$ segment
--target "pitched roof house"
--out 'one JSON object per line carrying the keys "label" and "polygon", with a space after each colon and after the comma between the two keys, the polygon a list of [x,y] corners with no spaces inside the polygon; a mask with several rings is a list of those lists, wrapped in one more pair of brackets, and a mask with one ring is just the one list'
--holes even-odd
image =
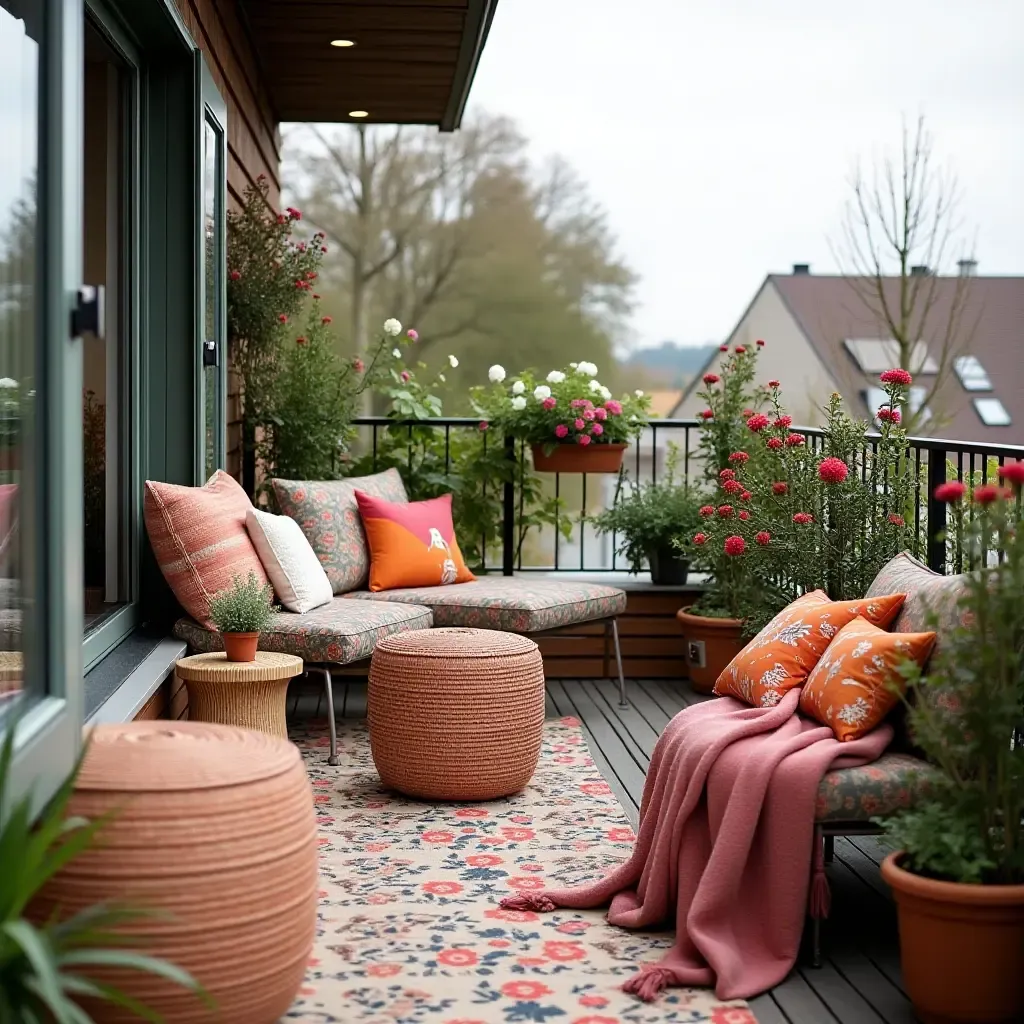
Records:
{"label": "pitched roof house", "polygon": [[[971,277],[966,283],[962,277],[932,277],[931,301],[921,333],[921,349],[914,353],[911,367],[916,378],[910,402],[928,400],[919,434],[1012,445],[1024,440],[1024,277]],[[727,340],[729,345],[752,344],[760,337],[767,343],[760,357],[761,377],[781,379],[787,408],[798,422],[814,426],[821,422],[820,398],[838,390],[852,413],[870,419],[880,404],[877,375],[897,362],[896,345],[853,281],[843,277],[812,275],[806,265],[796,265],[791,275],[769,274]],[[723,354],[716,350],[686,391],[672,415],[685,419],[696,415],[702,404],[696,394],[702,374],[716,366]],[[900,278],[885,280],[886,302],[898,303]],[[934,384],[945,353],[951,368],[936,389]],[[944,342],[951,319],[958,326],[951,344]]]}

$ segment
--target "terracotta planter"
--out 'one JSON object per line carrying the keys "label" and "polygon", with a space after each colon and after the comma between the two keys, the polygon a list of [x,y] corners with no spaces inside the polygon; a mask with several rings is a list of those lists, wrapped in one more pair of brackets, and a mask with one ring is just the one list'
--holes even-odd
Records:
{"label": "terracotta planter", "polygon": [[[742,634],[743,621],[729,618],[712,618],[691,614],[680,608],[676,616],[682,628],[686,643],[686,655],[689,678],[694,689],[699,693],[710,694],[719,675],[747,643]],[[703,647],[695,647],[696,643]]]}
{"label": "terracotta planter", "polygon": [[[97,726],[67,811],[90,819],[113,812],[95,847],[73,860],[48,882],[29,911],[34,920],[43,920],[57,907],[67,917],[99,902],[114,902],[156,911],[121,927],[130,947],[175,963],[191,973],[217,1004],[214,1012],[193,992],[150,974],[128,970],[96,969],[94,975],[146,1004],[168,1024],[274,1024],[290,1008],[307,968],[316,926],[318,877],[317,830],[312,793],[298,749],[286,740],[247,729],[205,723],[153,721]],[[109,1024],[139,1020],[133,1013],[104,1004],[88,1006],[96,1020]]]}
{"label": "terracotta planter", "polygon": [[921,1024],[1008,1024],[1024,1020],[1024,885],[987,886],[933,880],[910,872],[898,866],[903,854],[899,852],[887,856],[881,867],[882,878],[892,887],[897,905],[902,971],[906,989]]}
{"label": "terracotta planter", "polygon": [[258,646],[259,632],[232,633],[228,632],[222,634],[225,652],[228,661],[237,662],[251,662],[255,661]]}
{"label": "terracotta planter", "polygon": [[532,453],[534,468],[537,472],[568,473],[618,473],[622,465],[624,453],[628,445],[623,443],[592,444],[588,446],[564,443],[556,445],[550,454],[545,454],[545,445],[532,445]]}

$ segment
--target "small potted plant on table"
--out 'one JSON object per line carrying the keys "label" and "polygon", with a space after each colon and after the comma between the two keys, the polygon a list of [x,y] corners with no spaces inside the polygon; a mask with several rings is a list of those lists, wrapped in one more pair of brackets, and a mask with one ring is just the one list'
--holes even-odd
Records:
{"label": "small potted plant on table", "polygon": [[476,410],[498,432],[527,441],[531,445],[534,467],[538,472],[581,473],[615,473],[621,469],[624,453],[630,442],[641,434],[647,423],[649,399],[640,392],[614,400],[610,390],[598,381],[596,364],[585,362],[571,363],[565,370],[552,370],[541,383],[530,371],[523,372],[509,386],[503,366],[495,365],[489,369],[490,389],[475,389],[473,396]]}
{"label": "small potted plant on table", "polygon": [[273,613],[272,605],[273,591],[270,584],[261,584],[253,571],[244,582],[236,576],[231,587],[215,596],[210,602],[210,616],[223,638],[226,656],[229,661],[242,662],[251,662],[255,660],[260,633],[268,624]]}
{"label": "small potted plant on table", "polygon": [[704,503],[702,495],[677,477],[679,454],[678,445],[669,446],[665,479],[633,487],[627,494],[622,494],[624,481],[620,478],[614,505],[594,518],[593,525],[598,533],[615,535],[617,552],[628,561],[631,573],[635,574],[641,571],[646,560],[649,566],[652,582],[657,585],[682,585],[686,583],[690,564],[689,552],[674,543],[676,536],[691,537],[701,524],[699,510]]}
{"label": "small potted plant on table", "polygon": [[[990,485],[973,490],[979,516],[967,529],[973,564],[985,564],[983,552],[1003,551],[1002,563],[969,575],[957,611],[960,624],[942,638],[925,676],[914,666],[908,666],[908,718],[914,740],[940,772],[926,799],[882,822],[896,851],[882,863],[882,876],[894,891],[898,912],[903,977],[918,1018],[930,1024],[1005,1023],[1024,1020],[1024,987],[1021,983],[1024,945],[1024,611],[1024,527],[1019,502],[1024,479],[1024,463],[1001,467],[1000,475],[1014,490]],[[936,489],[936,497],[959,503],[965,490],[962,484],[950,483]]]}

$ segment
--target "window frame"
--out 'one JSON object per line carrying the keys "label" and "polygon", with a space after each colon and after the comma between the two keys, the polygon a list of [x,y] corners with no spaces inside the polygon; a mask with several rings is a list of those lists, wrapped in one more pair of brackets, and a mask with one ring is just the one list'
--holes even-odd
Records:
{"label": "window frame", "polygon": [[82,458],[81,385],[83,380],[81,339],[71,336],[70,325],[82,279],[82,117],[81,70],[84,48],[80,0],[44,0],[39,46],[40,72],[37,184],[39,256],[39,331],[35,354],[36,377],[41,383],[35,413],[36,450],[25,452],[36,507],[23,517],[25,561],[31,568],[36,597],[23,611],[25,677],[42,680],[42,693],[14,721],[14,752],[7,795],[10,802],[0,806],[0,816],[8,813],[13,802],[30,793],[32,813],[38,813],[74,769],[82,744]]}
{"label": "window frame", "polygon": [[196,355],[196,461],[195,482],[199,486],[207,480],[206,385],[204,346],[206,339],[206,288],[205,216],[206,126],[211,123],[216,139],[214,198],[216,240],[213,264],[219,279],[216,291],[214,316],[217,350],[217,395],[215,401],[217,424],[215,432],[213,460],[215,468],[225,469],[227,448],[227,321],[226,302],[227,246],[226,223],[227,193],[226,175],[227,163],[227,107],[202,53],[196,52],[197,75],[196,91],[199,98],[196,144],[200,158],[197,182],[197,254],[198,282],[195,336],[198,340]]}
{"label": "window frame", "polygon": [[124,430],[120,455],[124,469],[120,513],[124,524],[122,557],[126,560],[123,575],[127,595],[123,605],[81,638],[84,671],[91,669],[140,624],[140,548],[142,504],[141,441],[141,284],[144,279],[140,230],[140,199],[142,183],[142,131],[141,98],[144,69],[141,55],[119,18],[100,0],[85,0],[85,14],[130,70],[125,99],[126,106],[122,136],[122,180],[126,183],[120,230],[124,269],[118,312],[129,342],[122,349],[126,372],[122,373],[120,398],[127,404],[127,415],[122,418]]}

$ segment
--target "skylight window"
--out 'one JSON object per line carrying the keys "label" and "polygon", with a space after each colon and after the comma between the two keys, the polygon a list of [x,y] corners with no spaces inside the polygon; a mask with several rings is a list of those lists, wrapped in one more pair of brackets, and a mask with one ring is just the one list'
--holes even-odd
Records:
{"label": "skylight window", "polygon": [[[843,344],[864,373],[872,375],[879,374],[886,370],[900,365],[899,352],[899,345],[895,340],[863,339],[845,339]],[[914,347],[907,369],[913,373],[934,374],[938,372],[938,364],[928,353],[926,344],[918,342]]]}
{"label": "skylight window", "polygon": [[965,390],[970,391],[992,391],[991,380],[978,358],[972,355],[955,357],[954,364],[955,370]]}
{"label": "skylight window", "polygon": [[[913,386],[909,389],[908,404],[911,412],[915,414],[921,413],[921,422],[927,422],[931,417],[931,410],[922,407],[926,396],[926,388]],[[888,397],[883,389],[875,387],[869,387],[862,393],[870,414],[876,423],[878,423],[877,412],[880,407],[888,404]]]}
{"label": "skylight window", "polygon": [[983,423],[987,426],[1010,426],[1011,418],[1001,401],[997,398],[975,398],[974,405],[976,410]]}

